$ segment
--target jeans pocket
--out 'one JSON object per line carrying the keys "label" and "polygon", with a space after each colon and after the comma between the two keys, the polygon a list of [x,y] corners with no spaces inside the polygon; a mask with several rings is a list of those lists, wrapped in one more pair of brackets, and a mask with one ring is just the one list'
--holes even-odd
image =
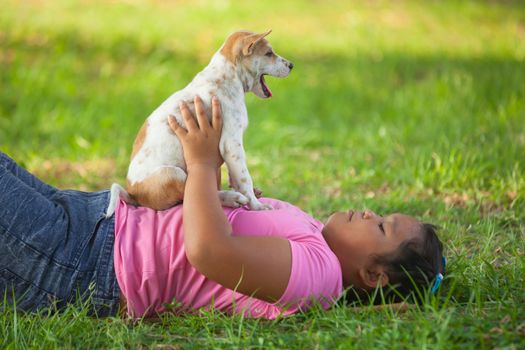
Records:
{"label": "jeans pocket", "polygon": [[62,228],[63,232],[57,232],[52,238],[54,241],[54,246],[53,253],[48,255],[55,262],[60,265],[85,271],[86,267],[90,265],[90,259],[93,253],[97,251],[103,242],[103,238],[97,233],[101,224],[105,219],[105,203],[108,197],[107,193],[100,193],[98,192],[90,193],[68,190],[58,192],[53,198],[53,201],[59,205],[64,211],[63,221],[67,224]]}
{"label": "jeans pocket", "polygon": [[53,296],[32,283],[24,279],[18,275],[7,269],[0,270],[0,291],[1,295],[0,309],[2,309],[8,305],[15,306],[17,310],[34,311],[51,305],[52,300],[54,299]]}

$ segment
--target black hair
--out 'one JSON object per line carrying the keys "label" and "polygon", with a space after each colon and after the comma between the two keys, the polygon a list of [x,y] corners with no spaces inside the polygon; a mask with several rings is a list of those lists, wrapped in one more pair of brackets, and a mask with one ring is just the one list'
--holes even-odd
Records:
{"label": "black hair", "polygon": [[[381,265],[385,268],[389,282],[388,286],[366,293],[366,295],[372,303],[376,304],[384,302],[391,303],[405,300],[417,302],[422,302],[425,295],[425,290],[429,290],[438,273],[444,274],[443,258],[443,246],[436,233],[437,229],[434,225],[426,223],[422,223],[419,236],[402,243],[392,252],[383,255],[373,256],[374,263]],[[354,301],[363,297],[363,293],[348,291],[345,298],[347,302]]]}
{"label": "black hair", "polygon": [[444,273],[443,258],[443,246],[436,233],[437,229],[434,225],[426,223],[422,223],[419,237],[414,238],[404,242],[393,252],[373,258],[375,263],[383,265],[389,278],[389,285],[382,295],[389,301],[399,301],[403,299],[412,297],[417,300],[425,294],[424,291],[429,289],[434,281],[438,273]]}

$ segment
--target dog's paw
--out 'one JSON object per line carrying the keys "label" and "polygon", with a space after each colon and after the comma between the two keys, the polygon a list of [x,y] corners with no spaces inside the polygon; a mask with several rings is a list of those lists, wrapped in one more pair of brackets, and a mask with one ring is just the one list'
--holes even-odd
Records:
{"label": "dog's paw", "polygon": [[264,204],[258,201],[259,200],[250,201],[250,202],[247,206],[252,210],[260,211],[261,210],[271,210],[274,208],[269,204]]}
{"label": "dog's paw", "polygon": [[239,192],[233,191],[228,191],[222,190],[224,191],[219,191],[218,196],[219,194],[219,199],[223,207],[224,206],[233,208],[237,208],[242,206],[248,204],[249,201],[248,198]]}

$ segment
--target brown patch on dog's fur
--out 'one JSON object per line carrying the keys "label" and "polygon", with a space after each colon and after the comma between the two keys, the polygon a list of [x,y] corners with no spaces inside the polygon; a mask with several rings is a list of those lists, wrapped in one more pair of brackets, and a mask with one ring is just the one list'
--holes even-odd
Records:
{"label": "brown patch on dog's fur", "polygon": [[152,175],[148,176],[145,180],[131,184],[128,182],[127,191],[141,206],[145,206],[157,210],[164,210],[182,202],[184,195],[185,182],[177,180],[172,176],[173,169],[167,167],[162,168]]}
{"label": "brown patch on dog's fur", "polygon": [[271,30],[267,31],[268,32],[253,35],[246,39],[243,43],[243,47],[242,51],[243,55],[247,56],[251,55],[256,47],[260,46],[262,46],[257,44],[262,43],[266,45],[269,43],[264,38],[271,33]]}
{"label": "brown patch on dog's fur", "polygon": [[[268,50],[270,46],[268,45],[268,41],[267,41],[263,39],[260,43],[256,45],[253,49],[252,55],[255,56],[264,56]],[[276,60],[276,56],[274,54],[271,60],[274,61]]]}
{"label": "brown patch on dog's fur", "polygon": [[146,136],[148,125],[148,120],[146,120],[139,131],[139,132],[134,142],[132,150],[131,159],[133,159],[138,152],[142,146],[144,142]]}
{"label": "brown patch on dog's fur", "polygon": [[220,51],[222,55],[226,57],[226,59],[235,64],[239,52],[239,48],[241,40],[254,33],[246,31],[239,31],[231,34],[226,40],[223,46]]}
{"label": "brown patch on dog's fur", "polygon": [[[238,31],[231,34],[226,40],[223,46],[220,51],[221,54],[226,57],[226,59],[235,64],[242,53],[247,54],[251,53],[248,49],[249,46],[261,41],[261,40],[265,41],[263,38],[269,34],[272,30],[266,31],[268,32],[257,34],[252,32],[246,31]],[[250,37],[250,40],[246,40]]]}

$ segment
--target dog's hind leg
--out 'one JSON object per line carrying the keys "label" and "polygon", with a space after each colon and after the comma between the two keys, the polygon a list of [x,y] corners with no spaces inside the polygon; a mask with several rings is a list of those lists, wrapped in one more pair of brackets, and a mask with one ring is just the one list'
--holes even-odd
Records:
{"label": "dog's hind leg", "polygon": [[182,168],[174,166],[162,166],[157,168],[154,172],[143,180],[128,184],[128,192],[139,205],[145,206],[157,210],[164,210],[182,202],[184,195],[184,190],[187,174]]}

